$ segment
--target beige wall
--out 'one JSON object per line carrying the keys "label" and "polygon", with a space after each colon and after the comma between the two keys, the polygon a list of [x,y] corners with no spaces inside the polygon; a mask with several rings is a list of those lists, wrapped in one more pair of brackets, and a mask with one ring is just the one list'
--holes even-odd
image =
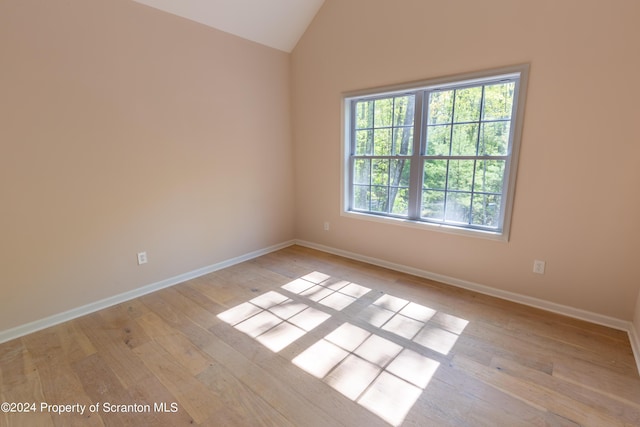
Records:
{"label": "beige wall", "polygon": [[[293,119],[296,169],[296,236],[301,239],[605,315],[629,321],[633,318],[638,290],[637,271],[640,207],[640,169],[636,164],[640,154],[637,123],[640,116],[640,56],[638,52],[640,3],[632,0],[549,0],[535,1],[489,0],[432,1],[416,0],[328,0],[292,54]],[[529,62],[531,68],[510,241],[506,243],[355,220],[340,216],[341,96],[343,92]],[[547,261],[547,273],[542,276],[531,273],[534,258]],[[332,230],[323,232],[322,221],[330,220]]]}
{"label": "beige wall", "polygon": [[[635,328],[636,335],[637,334],[640,334],[640,293],[639,293],[636,304],[635,312],[633,321]],[[640,335],[638,335],[636,339],[640,338]],[[640,370],[640,365],[639,368]]]}
{"label": "beige wall", "polygon": [[[0,331],[273,245],[293,238],[293,182],[288,55],[152,9],[128,0],[0,1]],[[136,263],[136,252],[147,250],[150,263],[139,267]]]}

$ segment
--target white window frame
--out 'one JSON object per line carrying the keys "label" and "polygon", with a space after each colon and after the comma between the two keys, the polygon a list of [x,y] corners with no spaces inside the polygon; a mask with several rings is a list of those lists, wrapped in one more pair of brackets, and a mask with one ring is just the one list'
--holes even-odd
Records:
{"label": "white window frame", "polygon": [[[523,124],[529,64],[445,77],[398,85],[363,90],[345,93],[342,97],[342,146],[343,160],[341,170],[341,215],[349,218],[437,231],[496,240],[508,241],[510,231],[515,190],[518,160]],[[352,139],[354,134],[352,105],[354,100],[406,94],[410,92],[425,94],[426,101],[422,102],[422,95],[416,96],[416,121],[414,135],[418,140],[414,142],[414,147],[420,147],[419,153],[414,150],[412,158],[412,172],[415,178],[414,167],[425,159],[423,151],[427,144],[423,140],[427,126],[421,122],[426,120],[427,114],[425,105],[428,100],[428,93],[438,90],[482,85],[512,78],[516,84],[514,94],[509,144],[506,156],[505,176],[503,188],[500,219],[502,226],[494,230],[466,225],[456,225],[448,223],[429,222],[419,218],[407,218],[361,211],[351,210],[353,186],[352,181],[352,161],[354,157]],[[414,206],[422,202],[414,188],[411,202]],[[422,176],[422,166],[420,165],[418,175]]]}

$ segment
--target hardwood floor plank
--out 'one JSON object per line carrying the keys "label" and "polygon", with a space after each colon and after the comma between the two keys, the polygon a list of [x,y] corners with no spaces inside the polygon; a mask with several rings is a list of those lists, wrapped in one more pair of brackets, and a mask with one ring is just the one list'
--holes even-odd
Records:
{"label": "hardwood floor plank", "polygon": [[[104,319],[98,312],[75,320],[79,326],[89,337],[103,359],[122,383],[127,387],[134,385],[153,374],[132,350],[133,344],[140,341],[135,336],[131,338],[131,334],[125,332],[119,327],[105,323]],[[148,342],[148,336],[141,340]],[[136,332],[141,333],[140,329]]]}
{"label": "hardwood floor plank", "polygon": [[[177,312],[162,298],[147,298],[145,302],[153,311],[157,315],[168,325],[175,330],[180,332],[196,347],[201,350],[207,346],[211,341],[213,337],[211,333],[203,326],[196,323],[184,313]],[[220,322],[212,313],[211,315],[215,320],[215,324]],[[206,325],[210,324],[209,319],[205,323]],[[220,311],[224,310],[221,307]]]}
{"label": "hardwood floor plank", "polygon": [[[525,402],[476,378],[471,374],[449,366],[442,366],[440,371],[435,376],[433,390],[427,390],[432,393],[426,398],[433,401],[437,406],[447,409],[446,400],[455,401],[457,410],[474,417],[474,425],[480,425],[493,426],[497,425],[558,426],[577,427],[579,424],[549,412],[544,408],[533,405],[529,402]],[[440,382],[450,387],[447,392],[439,392]],[[504,424],[497,424],[496,420],[504,416]]]}
{"label": "hardwood floor plank", "polygon": [[363,423],[370,426],[383,425],[379,419],[351,400],[333,392],[331,387],[319,381],[295,365],[287,358],[282,357],[263,346],[255,346],[255,341],[245,334],[239,334],[227,325],[222,324],[217,327],[211,328],[212,332],[222,339],[228,344],[246,355],[250,355],[252,362],[259,368],[266,372],[276,373],[279,379],[285,383],[288,388],[327,413],[338,413],[342,414],[340,421],[346,425],[354,425],[358,423]]}
{"label": "hardwood floor plank", "polygon": [[498,351],[515,352],[525,358],[530,359],[546,360],[550,363],[555,360],[561,360],[569,355],[571,359],[584,361],[621,374],[629,374],[629,366],[617,362],[625,359],[625,352],[621,351],[615,359],[601,355],[597,352],[587,348],[575,346],[553,339],[538,335],[532,332],[522,331],[517,332],[507,328],[498,328],[490,324],[478,323],[470,323],[466,330],[464,335],[474,338],[478,341],[484,342],[490,347],[495,347]]}
{"label": "hardwood floor plank", "polygon": [[[0,402],[27,403],[38,403],[46,401],[42,389],[39,373],[30,354],[23,344],[21,339],[17,339],[0,346]],[[38,405],[35,412],[0,412],[0,425],[15,426],[52,425],[53,421],[49,413],[39,411]]]}
{"label": "hardwood floor plank", "polygon": [[573,421],[583,426],[624,426],[625,422],[608,413],[600,411],[555,390],[546,384],[534,383],[521,379],[514,375],[515,371],[506,372],[505,368],[497,367],[488,367],[477,363],[469,359],[457,356],[454,360],[454,366],[466,372],[470,372],[476,379],[483,381],[499,390],[512,396],[533,407],[542,411],[547,410],[560,416]]}
{"label": "hardwood floor plank", "polygon": [[[284,427],[295,426],[272,406],[229,372],[224,366],[215,363],[198,375],[198,379],[210,389],[216,391],[228,412],[226,419],[228,425],[242,425]],[[211,424],[222,425],[221,419],[217,415],[212,419],[208,420]]]}
{"label": "hardwood floor plank", "polygon": [[[513,331],[518,335],[522,336],[535,335],[551,342],[554,347],[562,345],[574,346],[581,351],[595,353],[600,358],[608,360],[611,365],[615,364],[622,369],[627,369],[630,374],[635,368],[635,362],[628,338],[621,340],[616,336],[608,337],[595,332],[585,323],[580,328],[572,326],[559,327],[560,323],[554,320],[543,322],[532,316],[527,318],[513,318],[507,327],[508,330]],[[628,348],[628,352],[622,352],[621,348]]]}
{"label": "hardwood floor plank", "polygon": [[175,396],[180,408],[188,413],[196,423],[200,424],[222,409],[221,403],[217,396],[203,384],[195,378],[167,352],[158,344],[154,342],[148,342],[132,350],[143,360],[143,363],[149,368],[163,385],[167,389]]}
{"label": "hardwood floor plank", "polygon": [[[414,425],[447,425],[460,426],[464,425],[475,426],[527,426],[544,425],[543,417],[540,411],[531,408],[505,394],[467,378],[461,378],[460,384],[453,385],[434,378],[405,420],[409,424],[415,419],[421,420],[422,414],[427,414],[435,419],[433,424],[416,421]],[[452,401],[456,402],[455,406],[447,403]]]}
{"label": "hardwood floor plank", "polygon": [[149,421],[147,416],[148,412],[142,412],[133,414],[114,411],[110,409],[119,405],[129,405],[138,403],[140,402],[134,402],[131,396],[120,381],[98,354],[94,354],[74,363],[72,367],[82,384],[84,392],[90,398],[92,403],[98,403],[101,409],[99,413],[102,420],[106,426],[133,426],[144,425]]}
{"label": "hardwood floor plank", "polygon": [[[197,424],[187,411],[181,409],[178,403],[175,395],[171,392],[161,383],[157,377],[152,375],[147,377],[133,385],[129,386],[128,390],[131,396],[132,402],[136,402],[147,403],[155,407],[152,414],[148,414],[148,426],[159,427],[191,426]],[[161,410],[156,412],[155,408],[156,403],[160,405]],[[216,425],[214,424],[209,424],[205,421],[200,425]]]}
{"label": "hardwood floor plank", "polygon": [[604,394],[613,399],[619,400],[640,410],[640,383],[637,379],[630,375],[624,375],[604,369],[602,367],[576,360],[569,361],[558,361],[554,363],[552,374],[553,376],[582,387]]}
{"label": "hardwood floor plank", "polygon": [[[66,358],[67,354],[65,347],[60,343],[60,338],[56,332],[57,326],[22,338],[28,351],[33,357],[33,362],[38,372],[42,388],[43,399],[36,403],[42,402],[53,405],[77,404],[87,406],[93,402],[86,394],[80,380]],[[53,426],[78,426],[83,425],[102,426],[103,422],[98,414],[86,413],[54,414],[47,409],[43,411],[51,416]]]}
{"label": "hardwood floor plank", "polygon": [[155,313],[149,313],[138,318],[137,321],[142,327],[148,335],[153,336],[154,342],[162,346],[172,359],[181,365],[188,371],[191,376],[196,376],[204,370],[211,364],[212,360],[204,354],[194,345],[179,331],[169,326]]}
{"label": "hardwood floor plank", "polygon": [[139,315],[133,316],[126,305],[120,304],[100,311],[99,314],[103,321],[104,327],[109,329],[109,333],[113,339],[124,342],[130,348],[134,348],[142,344],[149,342],[151,339],[140,327],[136,320],[140,317]]}
{"label": "hardwood floor plank", "polygon": [[[303,252],[300,247],[296,247],[296,250],[290,250],[290,248],[284,248],[283,250],[270,253],[258,258],[253,261],[256,265],[264,269],[285,277],[291,280],[305,275],[313,271],[310,267],[303,262]],[[305,258],[310,259],[310,257]]]}
{"label": "hardwood floor plank", "polygon": [[[206,369],[198,374],[197,378],[210,389],[217,393],[218,399],[223,402],[224,412],[220,409],[205,423],[210,422],[215,425],[242,425],[248,422],[255,425],[289,425],[288,421],[273,408],[220,365],[216,362],[208,363]],[[146,304],[163,318],[169,324],[177,330],[182,331],[189,340],[201,349],[215,340],[214,335],[202,327],[221,322],[211,313],[203,309],[192,301],[178,293],[170,293],[172,297],[160,300],[156,298],[145,298]],[[194,311],[200,315],[196,316],[204,325],[197,325],[187,314]],[[175,311],[171,306],[173,302],[184,308],[185,303],[189,309]],[[219,311],[225,308],[215,305]]]}
{"label": "hardwood floor plank", "polygon": [[[220,322],[216,315],[216,310],[224,309],[216,304],[206,306],[198,304],[203,297],[199,295],[194,302],[194,299],[190,298],[191,294],[186,294],[188,287],[179,285],[173,288],[171,288],[159,295],[168,306],[173,310],[184,315],[206,329]],[[176,315],[176,323],[180,320]]]}
{"label": "hardwood floor plank", "polygon": [[81,360],[88,356],[95,354],[97,351],[85,333],[80,329],[76,323],[69,322],[55,326],[54,329],[59,338],[66,359],[69,363],[73,363],[78,360]]}
{"label": "hardwood floor plank", "polygon": [[227,368],[232,374],[264,399],[294,425],[322,426],[333,425],[344,425],[339,419],[333,418],[332,414],[323,411],[318,408],[310,401],[293,390],[284,382],[280,380],[279,372],[268,372],[257,366],[243,355],[220,339],[216,337],[204,350]]}
{"label": "hardwood floor plank", "polygon": [[514,361],[504,359],[497,357],[492,361],[491,367],[510,374],[512,376],[528,382],[532,382],[546,388],[550,389],[574,402],[578,402],[579,405],[584,405],[590,408],[592,412],[599,412],[607,416],[612,416],[626,424],[636,425],[640,425],[640,406],[638,403],[629,401],[625,399],[613,399],[605,393],[599,391],[575,382],[568,382],[557,376],[550,375],[526,368]]}

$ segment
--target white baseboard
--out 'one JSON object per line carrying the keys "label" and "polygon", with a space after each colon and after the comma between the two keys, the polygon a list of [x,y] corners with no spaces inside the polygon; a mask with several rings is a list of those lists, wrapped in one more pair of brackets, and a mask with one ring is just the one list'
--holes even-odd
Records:
{"label": "white baseboard", "polygon": [[239,263],[285,248],[296,243],[293,241],[289,241],[255,251],[230,259],[185,273],[123,293],[110,297],[76,308],[38,320],[7,330],[0,332],[0,343],[6,342],[20,337],[94,312],[177,284]]}
{"label": "white baseboard", "polygon": [[628,332],[632,348],[637,365],[638,371],[640,375],[640,335],[637,333],[639,332],[632,322]]}
{"label": "white baseboard", "polygon": [[541,309],[574,318],[628,332],[638,369],[640,374],[640,339],[632,322],[619,319],[556,303],[541,299],[506,291],[475,283],[399,264],[315,243],[296,239],[295,244],[386,268],[462,288],[506,300]]}

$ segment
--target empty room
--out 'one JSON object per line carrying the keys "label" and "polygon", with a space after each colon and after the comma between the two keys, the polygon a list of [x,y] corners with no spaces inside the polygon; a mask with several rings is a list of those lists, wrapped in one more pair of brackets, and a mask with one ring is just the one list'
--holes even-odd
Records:
{"label": "empty room", "polygon": [[0,0],[0,426],[640,426],[640,276],[636,270],[640,232],[640,140],[637,126],[640,119],[640,3],[634,0],[241,0]]}

